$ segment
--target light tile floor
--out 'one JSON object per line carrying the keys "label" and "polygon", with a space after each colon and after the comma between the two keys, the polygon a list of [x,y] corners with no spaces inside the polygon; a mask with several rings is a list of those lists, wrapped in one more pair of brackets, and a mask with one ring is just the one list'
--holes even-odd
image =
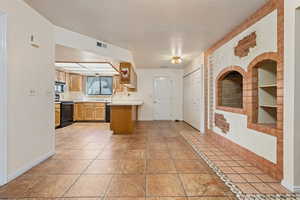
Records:
{"label": "light tile floor", "polygon": [[288,190],[281,185],[279,181],[274,179],[257,168],[253,166],[243,158],[239,156],[235,153],[227,150],[221,147],[214,141],[210,138],[204,135],[199,134],[195,131],[182,130],[180,133],[196,151],[206,162],[219,176],[227,185],[231,186],[231,190],[241,199],[296,199],[296,194],[293,194]]}
{"label": "light tile floor", "polygon": [[[253,168],[249,163],[235,155],[221,150],[201,136],[189,126],[183,123],[163,122],[144,122],[137,124],[135,135],[112,135],[107,124],[85,123],[78,123],[65,128],[56,130],[56,154],[46,161],[35,167],[20,177],[8,184],[0,188],[0,199],[56,199],[133,200],[225,200],[236,199],[235,195],[224,183],[207,164],[207,160],[203,159],[204,155],[211,159],[240,190],[245,193],[289,193],[280,184],[258,170]],[[194,150],[202,149],[203,154],[197,154]],[[227,159],[218,160],[220,156]]]}

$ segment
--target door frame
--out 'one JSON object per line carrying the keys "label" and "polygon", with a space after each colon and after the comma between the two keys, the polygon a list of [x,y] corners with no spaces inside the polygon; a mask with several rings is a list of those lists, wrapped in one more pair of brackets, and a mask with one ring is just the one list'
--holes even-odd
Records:
{"label": "door frame", "polygon": [[0,11],[0,112],[0,166],[0,185],[3,185],[7,183],[7,129],[8,131],[7,126],[8,121],[7,116],[7,90],[8,92],[7,86],[8,88],[7,79],[7,70],[8,72],[7,65],[7,18],[6,14]]}
{"label": "door frame", "polygon": [[[174,120],[174,116],[173,109],[174,103],[172,99],[173,99],[173,92],[174,86],[174,82],[173,78],[169,77],[171,76],[165,75],[156,75],[154,76],[153,77],[152,83],[153,85],[153,103],[154,105],[155,95],[155,79],[158,78],[166,78],[170,81],[171,87],[171,107],[170,116],[171,116],[170,120]],[[155,112],[155,108],[154,110],[153,108],[153,119],[154,121],[157,120],[154,113]],[[154,108],[154,106],[152,107]]]}

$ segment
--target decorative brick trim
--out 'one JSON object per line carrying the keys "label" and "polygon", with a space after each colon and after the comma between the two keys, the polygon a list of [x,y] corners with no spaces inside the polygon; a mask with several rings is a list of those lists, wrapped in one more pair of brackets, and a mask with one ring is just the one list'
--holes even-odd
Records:
{"label": "decorative brick trim", "polygon": [[239,145],[222,136],[219,135],[211,130],[208,130],[209,136],[221,146],[234,152],[240,156],[247,159],[247,161],[264,172],[268,174],[277,180],[281,180],[280,170],[275,166],[277,165],[273,163],[258,155]]}
{"label": "decorative brick trim", "polygon": [[[279,120],[277,120],[277,127],[271,127],[258,124],[256,122],[258,116],[257,107],[259,106],[258,103],[257,97],[258,93],[258,85],[257,81],[258,77],[257,68],[261,62],[268,60],[276,61],[277,65],[277,77],[279,76],[281,77],[282,70],[279,70],[279,54],[274,52],[268,52],[258,56],[250,63],[248,67],[248,71],[249,79],[247,80],[246,87],[246,98],[247,106],[248,124],[248,128],[257,130],[258,131],[262,132],[275,136],[277,136],[278,132],[277,129],[279,128],[278,125],[283,123],[282,118],[283,117],[279,117]],[[282,94],[279,94],[278,90],[281,90],[283,88],[277,88],[277,97],[283,97]],[[280,108],[283,105],[279,105]],[[279,113],[280,116],[283,113]]]}
{"label": "decorative brick trim", "polygon": [[[239,66],[229,66],[231,67],[224,68],[218,75],[216,79],[215,88],[216,86],[216,91],[215,95],[216,99],[215,103],[216,105],[216,109],[221,110],[228,112],[238,113],[241,114],[245,114],[245,110],[246,106],[245,101],[246,103],[245,94],[245,87],[246,83],[245,80],[247,76],[246,71],[242,68]],[[243,108],[237,108],[224,106],[220,105],[221,103],[221,92],[222,94],[221,87],[221,82],[225,76],[231,72],[234,71],[235,71],[241,74],[243,78]]]}
{"label": "decorative brick trim", "polygon": [[[209,112],[208,98],[209,80],[207,75],[210,66],[208,62],[208,57],[212,55],[215,50],[216,50],[231,40],[235,37],[270,13],[277,9],[278,16],[277,17],[277,52],[275,57],[269,54],[269,59],[276,60],[277,62],[277,104],[278,108],[277,113],[277,127],[272,129],[268,128],[269,131],[262,130],[266,128],[257,124],[248,123],[248,127],[256,130],[260,130],[269,134],[277,137],[277,164],[270,165],[262,161],[262,168],[274,168],[270,174],[274,177],[278,177],[278,179],[282,179],[283,175],[283,106],[283,93],[284,85],[283,87],[284,59],[284,0],[269,0],[264,6],[259,9],[252,15],[242,23],[205,51],[204,56],[205,54],[205,67],[204,71],[206,72],[204,88],[205,88],[205,131],[210,132],[207,127],[208,121],[208,110]],[[246,100],[246,105],[245,110],[249,111],[253,110],[250,105],[247,101],[252,100],[248,97]],[[248,160],[259,163],[259,159],[255,159],[255,153],[254,156],[248,157]],[[247,83],[246,96],[249,96],[251,92],[248,88],[251,87],[251,84]],[[247,79],[251,79],[247,73]],[[252,118],[254,113],[252,113],[251,116]],[[274,53],[270,53],[274,55]]]}
{"label": "decorative brick trim", "polygon": [[237,56],[241,58],[245,57],[249,55],[250,49],[256,47],[257,43],[256,41],[257,37],[256,32],[252,32],[251,34],[245,37],[241,40],[239,41],[237,45],[234,49],[235,56]]}
{"label": "decorative brick trim", "polygon": [[[253,193],[249,191],[251,193],[246,193],[240,189],[238,185],[234,182],[231,180],[234,180],[227,175],[229,174],[224,173],[224,169],[220,168],[220,164],[217,164],[218,160],[213,159],[209,158],[210,150],[208,150],[207,145],[207,143],[209,147],[210,143],[213,146],[217,145],[218,147],[214,149],[217,150],[221,148],[223,149],[223,147],[215,143],[213,138],[207,140],[203,138],[198,134],[200,133],[194,133],[183,131],[180,132],[180,133],[182,137],[186,138],[185,139],[193,148],[198,154],[216,174],[230,189],[236,196],[238,200],[263,199],[281,199],[294,200],[299,199],[300,195],[296,193],[289,193],[288,191],[283,193],[265,194],[260,193],[262,192]],[[225,151],[232,155],[230,151],[231,150],[227,151]],[[208,135],[207,134],[208,138],[212,138]],[[208,142],[206,141],[211,140]]]}
{"label": "decorative brick trim", "polygon": [[254,24],[273,11],[278,7],[277,2],[278,0],[269,0],[264,6],[259,9],[253,14],[249,17],[241,24],[235,28],[229,33],[213,45],[206,51],[209,54],[211,54],[216,50],[225,44],[233,38],[237,36],[239,34],[244,30],[245,30]]}
{"label": "decorative brick trim", "polygon": [[228,134],[226,133],[229,132],[230,128],[230,125],[225,118],[223,114],[221,114],[215,113],[215,126],[221,129],[224,134]]}

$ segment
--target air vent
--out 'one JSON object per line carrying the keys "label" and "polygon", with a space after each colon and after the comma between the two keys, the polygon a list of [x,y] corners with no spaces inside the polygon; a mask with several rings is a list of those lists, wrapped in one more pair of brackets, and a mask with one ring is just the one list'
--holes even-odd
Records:
{"label": "air vent", "polygon": [[107,48],[107,44],[103,43],[98,41],[96,45],[101,48]]}

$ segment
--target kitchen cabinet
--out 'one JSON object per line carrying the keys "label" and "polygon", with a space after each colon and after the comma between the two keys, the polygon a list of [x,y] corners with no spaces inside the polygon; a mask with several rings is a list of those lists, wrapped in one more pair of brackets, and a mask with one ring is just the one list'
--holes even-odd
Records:
{"label": "kitchen cabinet", "polygon": [[61,116],[61,105],[59,104],[55,104],[55,127],[56,127],[60,126]]}
{"label": "kitchen cabinet", "polygon": [[104,121],[105,119],[105,104],[103,103],[93,102],[90,102],[86,103],[75,103],[74,114],[74,120],[77,121]]}
{"label": "kitchen cabinet", "polygon": [[131,63],[126,62],[122,62],[121,64],[120,62],[120,83],[131,89],[136,89],[137,87],[137,75],[134,69],[134,68]]}
{"label": "kitchen cabinet", "polygon": [[62,71],[56,70],[55,75],[55,81],[60,82],[64,82],[65,84],[66,80],[66,73]]}
{"label": "kitchen cabinet", "polygon": [[87,103],[89,104],[84,104],[84,115],[85,113],[84,118],[84,120],[90,121],[95,120],[95,108],[94,104]]}
{"label": "kitchen cabinet", "polygon": [[113,82],[114,93],[119,93],[124,91],[124,87],[120,82],[120,77],[121,79],[120,75],[115,75],[113,78],[114,84]]}
{"label": "kitchen cabinet", "polygon": [[95,115],[94,113],[95,120],[99,121],[100,120],[105,120],[105,105],[101,104],[96,104],[95,107]]}
{"label": "kitchen cabinet", "polygon": [[82,103],[75,103],[74,108],[74,115],[73,117],[75,121],[80,121],[84,120],[85,116],[84,118],[84,104]]}
{"label": "kitchen cabinet", "polygon": [[78,74],[69,74],[69,91],[74,92],[78,92],[82,91],[82,76]]}
{"label": "kitchen cabinet", "polygon": [[111,120],[110,127],[114,134],[133,134],[134,132],[135,127],[137,119],[137,112],[138,106],[136,105],[111,105]]}

